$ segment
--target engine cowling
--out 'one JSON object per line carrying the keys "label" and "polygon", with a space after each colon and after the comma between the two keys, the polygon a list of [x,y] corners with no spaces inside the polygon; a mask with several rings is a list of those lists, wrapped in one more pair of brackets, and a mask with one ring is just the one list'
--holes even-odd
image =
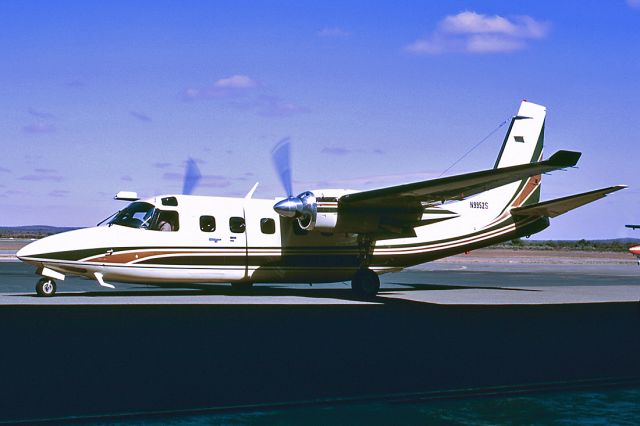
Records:
{"label": "engine cowling", "polygon": [[320,196],[318,197],[311,191],[304,192],[295,197],[290,197],[280,201],[274,205],[275,211],[282,216],[296,219],[301,230],[309,231],[316,230],[323,232],[333,232],[337,226],[338,218],[338,207],[337,198],[348,191],[342,190],[338,190],[339,194],[334,194],[328,195],[323,192],[327,191],[320,191]]}
{"label": "engine cowling", "polygon": [[297,218],[298,223],[301,229],[309,231],[313,230],[316,226],[317,216],[317,201],[315,196],[311,191],[307,191],[298,195],[298,197],[301,201],[301,208],[299,216]]}

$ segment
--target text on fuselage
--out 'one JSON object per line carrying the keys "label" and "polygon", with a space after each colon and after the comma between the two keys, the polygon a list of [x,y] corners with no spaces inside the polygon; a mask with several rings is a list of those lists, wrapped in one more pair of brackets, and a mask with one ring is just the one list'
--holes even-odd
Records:
{"label": "text on fuselage", "polygon": [[476,201],[470,201],[470,208],[475,209],[488,209],[488,202]]}

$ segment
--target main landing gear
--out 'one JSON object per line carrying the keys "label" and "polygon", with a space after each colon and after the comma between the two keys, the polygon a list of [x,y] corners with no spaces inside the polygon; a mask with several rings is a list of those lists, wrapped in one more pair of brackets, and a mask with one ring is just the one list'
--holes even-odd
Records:
{"label": "main landing gear", "polygon": [[378,275],[367,267],[370,265],[373,253],[374,245],[374,240],[368,235],[362,234],[358,236],[358,241],[360,268],[356,273],[352,279],[352,290],[356,297],[366,299],[374,298],[379,290],[380,286],[380,281]]}
{"label": "main landing gear", "polygon": [[380,281],[378,275],[368,268],[361,268],[355,275],[352,280],[352,290],[357,297],[367,299],[374,298],[379,290],[380,286]]}
{"label": "main landing gear", "polygon": [[39,280],[36,285],[36,291],[39,296],[44,297],[51,297],[55,295],[56,289],[56,284],[54,280],[48,277],[44,277]]}

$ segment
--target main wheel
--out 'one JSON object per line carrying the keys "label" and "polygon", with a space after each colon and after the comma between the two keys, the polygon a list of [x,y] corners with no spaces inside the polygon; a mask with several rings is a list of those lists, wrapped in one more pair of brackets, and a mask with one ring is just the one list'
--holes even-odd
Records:
{"label": "main wheel", "polygon": [[37,282],[36,287],[36,291],[39,296],[44,297],[51,297],[55,295],[56,289],[56,284],[54,280],[50,278],[42,278]]}
{"label": "main wheel", "polygon": [[352,290],[357,297],[364,298],[371,298],[375,297],[380,287],[380,281],[378,275],[370,269],[363,268],[356,273],[352,280]]}

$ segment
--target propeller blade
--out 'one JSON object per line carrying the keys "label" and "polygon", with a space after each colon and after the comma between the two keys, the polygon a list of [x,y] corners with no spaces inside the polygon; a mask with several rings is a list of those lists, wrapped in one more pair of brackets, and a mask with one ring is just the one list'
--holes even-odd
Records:
{"label": "propeller blade", "polygon": [[284,138],[272,149],[272,160],[280,179],[282,185],[289,199],[293,194],[292,187],[292,183],[290,161],[290,138]]}
{"label": "propeller blade", "polygon": [[195,161],[191,158],[188,158],[183,185],[182,194],[188,195],[192,194],[193,191],[201,178],[201,174],[199,169]]}

